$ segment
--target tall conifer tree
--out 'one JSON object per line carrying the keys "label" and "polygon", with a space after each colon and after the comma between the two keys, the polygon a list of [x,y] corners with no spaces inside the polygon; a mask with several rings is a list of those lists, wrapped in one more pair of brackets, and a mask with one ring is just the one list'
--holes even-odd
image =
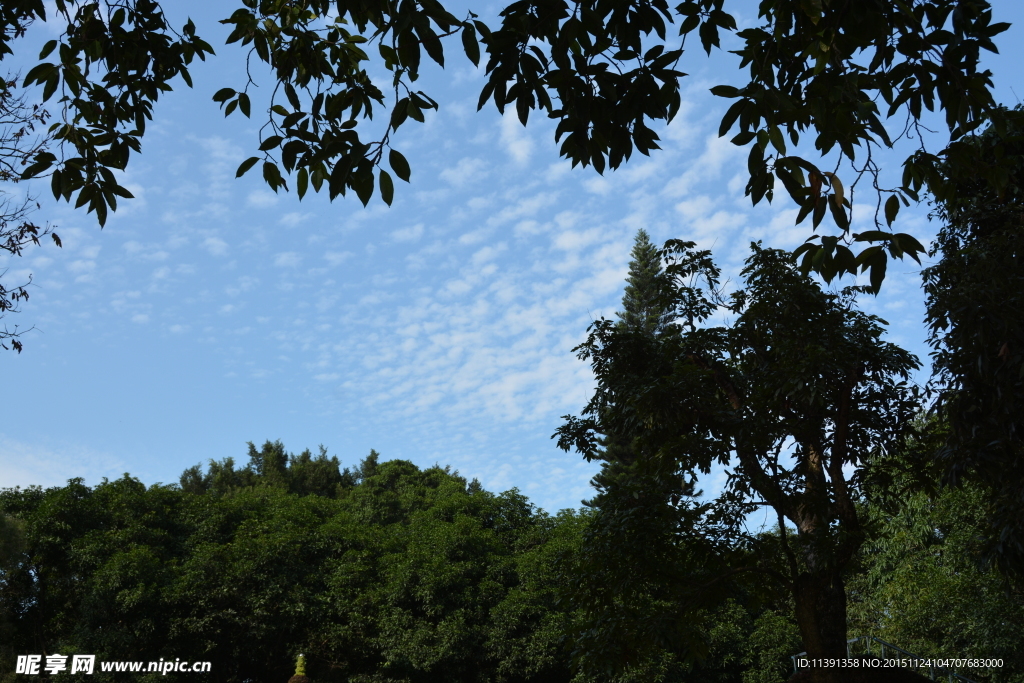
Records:
{"label": "tall conifer tree", "polygon": [[[616,314],[621,328],[637,332],[649,339],[656,337],[671,320],[671,314],[662,296],[667,282],[658,248],[650,240],[649,234],[640,228],[636,233],[622,304],[623,310]],[[601,439],[603,459],[609,462],[632,463],[637,457],[632,445],[632,438],[623,434],[607,433]],[[604,477],[612,476],[609,472],[605,472]]]}
{"label": "tall conifer tree", "polygon": [[632,258],[623,299],[623,310],[617,313],[621,325],[652,336],[660,332],[672,318],[661,298],[665,277],[658,248],[650,241],[648,233],[641,228],[637,233],[631,254]]}

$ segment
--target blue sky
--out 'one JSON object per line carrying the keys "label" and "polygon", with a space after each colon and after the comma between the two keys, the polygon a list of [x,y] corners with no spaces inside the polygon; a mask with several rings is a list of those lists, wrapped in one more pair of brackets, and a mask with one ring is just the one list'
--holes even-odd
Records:
{"label": "blue sky", "polygon": [[[254,173],[236,181],[233,171],[258,147],[259,107],[254,97],[254,119],[224,118],[210,98],[217,89],[244,83],[244,51],[222,44],[225,33],[209,3],[179,2],[169,9],[177,26],[189,15],[219,55],[194,67],[195,89],[182,88],[163,99],[124,180],[137,199],[123,202],[101,231],[92,216],[53,201],[45,184],[29,188],[43,206],[35,218],[55,224],[65,247],[47,245],[6,263],[8,283],[33,274],[32,298],[6,323],[38,328],[24,336],[25,352],[0,354],[8,407],[0,431],[0,486],[58,485],[77,475],[92,483],[129,472],[147,482],[174,482],[189,465],[230,456],[244,462],[247,441],[281,440],[294,453],[321,444],[351,466],[374,448],[385,457],[449,465],[494,491],[517,487],[547,511],[576,506],[589,495],[594,466],[556,449],[550,436],[566,413],[579,413],[593,388],[589,368],[571,353],[592,320],[618,310],[634,234],[644,227],[658,243],[677,236],[710,248],[734,280],[752,239],[792,249],[808,235],[786,198],[752,207],[743,195],[745,152],[715,134],[727,102],[707,93],[712,85],[738,82],[735,57],[689,50],[683,59],[685,105],[674,123],[660,131],[664,150],[602,177],[559,159],[550,123],[535,119],[525,130],[515,118],[474,107],[484,77],[449,43],[449,67],[426,72],[422,88],[442,105],[424,124],[405,124],[394,143],[412,162],[412,184],[398,183],[394,206],[315,196],[274,195]],[[891,339],[926,358],[918,267],[913,262],[891,265],[882,296],[862,303],[891,323]],[[1024,8],[1010,0],[995,0],[996,20],[1016,23],[998,42],[1004,54],[988,58],[1002,103],[1018,102]],[[900,230],[928,239],[934,231],[924,205],[900,215]],[[491,21],[500,6],[490,2],[475,11]],[[27,41],[46,40],[51,27],[36,26]],[[269,90],[269,76],[256,71],[257,93]],[[859,220],[870,216],[865,191]]]}

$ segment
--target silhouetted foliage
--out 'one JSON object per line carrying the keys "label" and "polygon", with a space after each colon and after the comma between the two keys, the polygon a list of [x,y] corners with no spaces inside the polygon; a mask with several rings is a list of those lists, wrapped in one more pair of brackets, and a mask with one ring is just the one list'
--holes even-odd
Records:
{"label": "silhouetted foliage", "polygon": [[[924,271],[928,323],[933,354],[934,380],[940,392],[936,409],[950,429],[939,454],[947,483],[957,485],[966,480],[978,482],[988,491],[989,542],[982,552],[1008,575],[1024,581],[1024,251],[1021,246],[1024,235],[1024,124],[997,120],[978,136],[962,141],[980,160],[968,176],[950,162],[940,167],[949,189],[936,203],[936,216],[943,222],[932,252],[940,260]],[[992,189],[986,179],[998,177],[1001,190]]]}
{"label": "silhouetted foliage", "polygon": [[[654,337],[602,320],[593,324],[587,341],[578,348],[580,357],[591,361],[598,387],[580,418],[569,416],[557,433],[562,449],[574,448],[588,459],[604,457],[599,434],[631,437],[632,463],[607,462],[598,479],[593,560],[582,584],[593,626],[586,652],[617,671],[659,640],[701,654],[702,628],[696,616],[745,586],[752,594],[790,592],[804,645],[813,658],[845,655],[846,605],[843,576],[865,537],[856,504],[861,490],[860,470],[874,455],[897,448],[915,410],[915,400],[905,381],[918,364],[914,356],[882,339],[881,320],[855,310],[853,290],[829,294],[799,272],[784,253],[755,246],[742,274],[746,285],[726,298],[718,291],[718,272],[707,251],[695,251],[693,243],[670,241],[664,253],[673,282],[670,300],[677,323]],[[709,502],[696,498],[695,482],[717,465],[729,472],[723,492]],[[781,534],[760,537],[747,531],[747,517],[764,507],[775,513]],[[721,307],[734,317],[728,326],[709,326],[708,321]],[[667,610],[651,609],[659,601]]]}

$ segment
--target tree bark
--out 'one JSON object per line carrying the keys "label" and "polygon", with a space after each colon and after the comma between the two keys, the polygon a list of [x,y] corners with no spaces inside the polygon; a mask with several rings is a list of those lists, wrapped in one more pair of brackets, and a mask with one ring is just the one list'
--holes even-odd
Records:
{"label": "tree bark", "polygon": [[[808,659],[841,659],[846,657],[846,601],[845,588],[840,571],[820,570],[816,572],[802,572],[793,584],[797,623],[806,649]],[[840,683],[844,669],[833,667],[818,667],[811,679],[825,683]]]}

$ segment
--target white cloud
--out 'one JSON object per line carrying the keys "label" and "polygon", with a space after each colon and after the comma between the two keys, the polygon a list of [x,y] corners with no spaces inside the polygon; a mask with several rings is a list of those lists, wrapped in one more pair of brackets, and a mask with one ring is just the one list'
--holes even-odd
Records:
{"label": "white cloud", "polygon": [[279,199],[278,195],[267,189],[261,189],[250,192],[247,198],[247,204],[252,207],[259,208],[267,208],[273,206],[278,203]]}
{"label": "white cloud", "polygon": [[461,187],[469,183],[481,180],[488,175],[487,167],[487,163],[480,159],[467,157],[459,160],[454,168],[447,168],[441,171],[440,177],[448,183],[457,187]]}
{"label": "white cloud", "polygon": [[142,324],[149,322],[149,315],[140,313],[133,315],[131,319],[133,323]]}
{"label": "white cloud", "polygon": [[391,237],[394,242],[410,242],[419,240],[424,231],[424,227],[422,223],[418,223],[412,226],[394,231],[391,233]]}
{"label": "white cloud", "polygon": [[213,256],[222,256],[228,253],[228,243],[221,239],[216,237],[208,237],[202,242],[202,246]]}
{"label": "white cloud", "polygon": [[260,282],[257,278],[250,276],[241,276],[234,285],[225,288],[225,292],[230,296],[237,296],[254,288]]}
{"label": "white cloud", "polygon": [[277,255],[274,260],[274,265],[278,267],[289,268],[294,268],[299,266],[303,258],[297,252],[284,252]]}
{"label": "white cloud", "polygon": [[608,178],[598,176],[584,180],[582,184],[587,192],[599,195],[606,195],[610,193],[612,189],[612,185]]}
{"label": "white cloud", "polygon": [[330,265],[335,267],[340,265],[353,256],[353,253],[348,251],[336,252],[331,251],[324,254],[324,258]]}
{"label": "white cloud", "polygon": [[213,159],[221,161],[233,161],[239,158],[243,153],[242,149],[237,145],[230,141],[218,136],[213,136],[204,138],[198,140],[204,149],[207,157]]}
{"label": "white cloud", "polygon": [[64,486],[70,478],[83,477],[87,484],[98,484],[103,477],[116,479],[129,468],[126,463],[112,456],[77,444],[48,442],[32,443],[16,440],[0,433],[0,489],[18,487],[26,488],[35,485],[45,487]]}
{"label": "white cloud", "polygon": [[287,227],[292,228],[296,227],[308,221],[313,217],[313,213],[303,212],[290,212],[285,214],[280,218],[279,223]]}
{"label": "white cloud", "polygon": [[569,230],[562,232],[555,237],[552,243],[555,248],[566,251],[578,251],[602,240],[605,236],[600,229],[595,228],[583,231],[575,231]]}
{"label": "white cloud", "polygon": [[91,272],[95,270],[96,264],[94,260],[84,260],[80,259],[74,261],[67,266],[67,270],[73,273],[78,273],[78,274]]}
{"label": "white cloud", "polygon": [[500,126],[500,140],[506,151],[516,164],[522,166],[528,162],[533,152],[533,142],[527,131],[521,124],[513,108],[509,108],[502,118]]}
{"label": "white cloud", "polygon": [[485,223],[489,226],[498,226],[524,217],[531,216],[556,203],[558,196],[557,190],[556,191],[542,192],[520,199],[514,203],[510,203],[488,219]]}

